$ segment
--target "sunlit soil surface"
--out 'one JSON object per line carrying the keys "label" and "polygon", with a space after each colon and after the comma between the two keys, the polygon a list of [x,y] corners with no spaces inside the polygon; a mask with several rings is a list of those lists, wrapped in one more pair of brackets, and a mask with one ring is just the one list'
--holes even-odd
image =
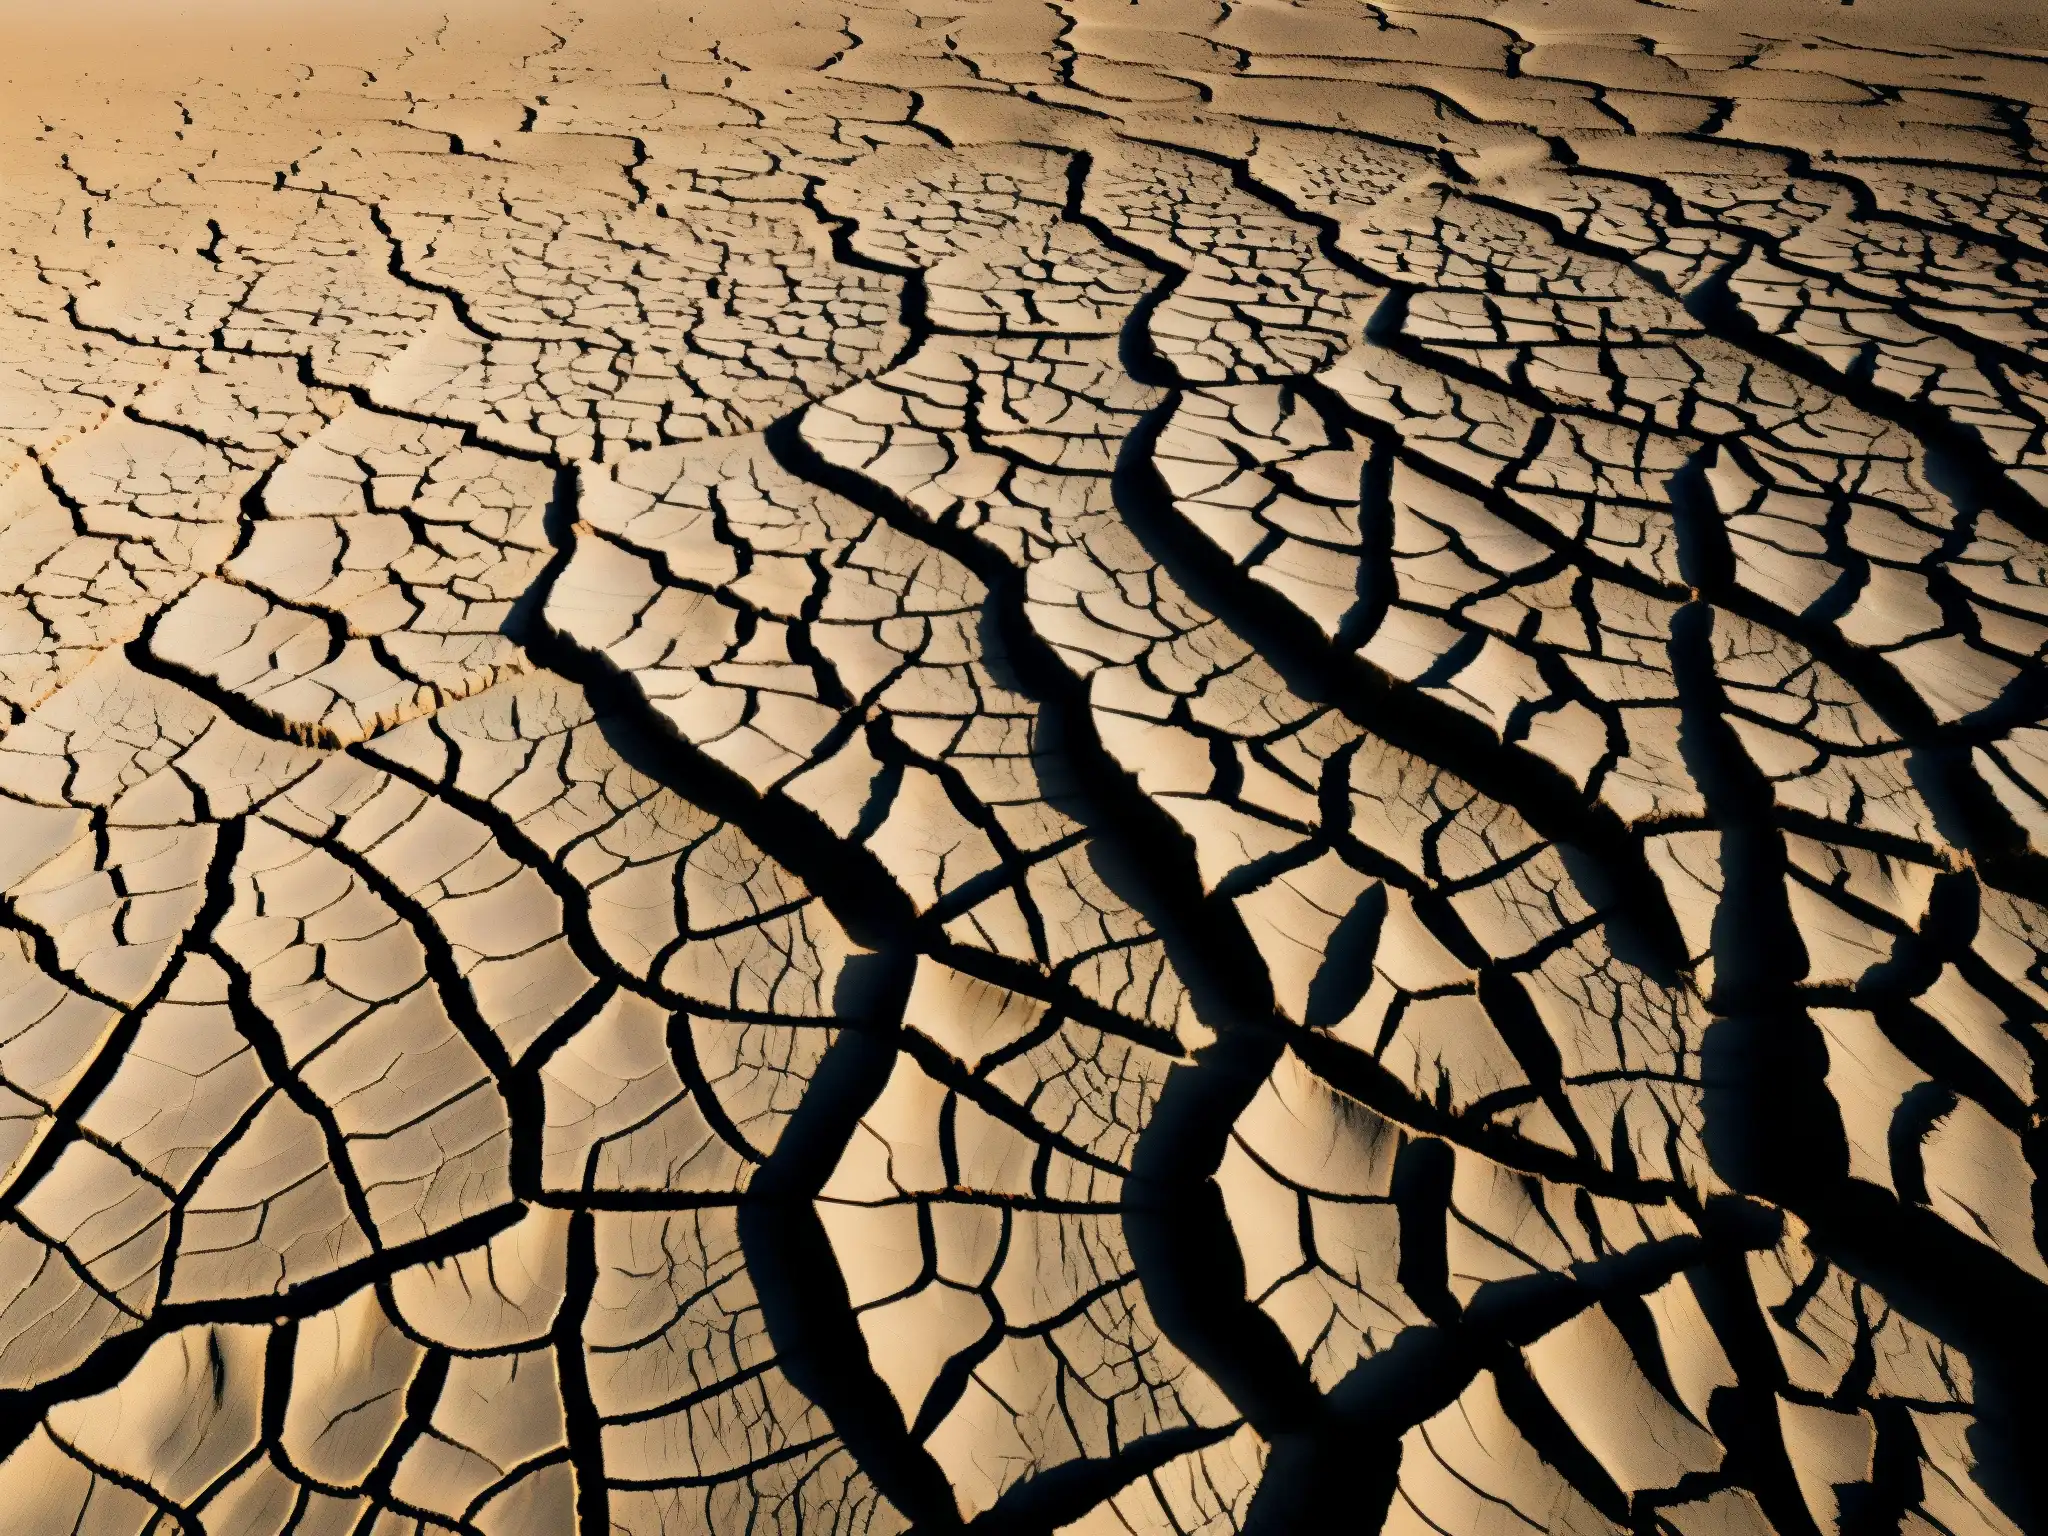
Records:
{"label": "sunlit soil surface", "polygon": [[801,1533],[1998,1536],[2048,1529],[2048,1198],[2037,1074],[2048,1053],[2048,23],[2031,3],[1004,1],[929,3],[31,5],[5,0],[0,51],[0,1528],[25,1535],[797,1536]]}

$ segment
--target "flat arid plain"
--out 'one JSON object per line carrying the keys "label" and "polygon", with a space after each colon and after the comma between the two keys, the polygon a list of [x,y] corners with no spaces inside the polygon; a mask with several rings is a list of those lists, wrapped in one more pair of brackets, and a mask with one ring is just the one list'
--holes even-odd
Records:
{"label": "flat arid plain", "polygon": [[23,1536],[1052,1536],[2016,1536],[2048,1525],[2048,197],[2048,16],[2037,0],[519,0],[0,4],[0,1529]]}

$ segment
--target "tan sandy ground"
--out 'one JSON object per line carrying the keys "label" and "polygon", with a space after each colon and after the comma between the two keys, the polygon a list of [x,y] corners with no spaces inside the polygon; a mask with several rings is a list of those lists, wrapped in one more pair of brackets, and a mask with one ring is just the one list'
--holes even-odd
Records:
{"label": "tan sandy ground", "polygon": [[1308,0],[718,0],[0,3],[0,1528],[27,1536],[973,1532],[1976,1536],[2048,1529],[2048,1272],[2040,1072],[2048,1036],[2048,16],[2034,0]]}

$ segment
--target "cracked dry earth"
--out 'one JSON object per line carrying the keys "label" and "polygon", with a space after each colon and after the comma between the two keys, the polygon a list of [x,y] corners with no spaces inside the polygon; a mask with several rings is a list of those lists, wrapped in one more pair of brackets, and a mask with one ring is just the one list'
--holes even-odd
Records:
{"label": "cracked dry earth", "polygon": [[322,19],[217,3],[201,29],[98,5],[9,8],[0,147],[0,1525],[33,1536],[972,1532],[1976,1536],[2048,1529],[2048,1186],[2038,1082],[2048,1049],[2048,31],[2023,5],[1446,1],[874,0],[355,9]]}

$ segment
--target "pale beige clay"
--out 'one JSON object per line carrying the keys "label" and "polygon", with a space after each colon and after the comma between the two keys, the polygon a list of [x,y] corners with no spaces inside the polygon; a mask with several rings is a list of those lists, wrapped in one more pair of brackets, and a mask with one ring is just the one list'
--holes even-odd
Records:
{"label": "pale beige clay", "polygon": [[965,0],[948,7],[721,0],[0,5],[0,1526],[25,1536],[806,1533],[1999,1536],[2048,1527],[2038,1430],[2048,1352],[2048,1141],[2035,1091],[2048,1036],[2048,23],[2027,4],[1893,0]]}

